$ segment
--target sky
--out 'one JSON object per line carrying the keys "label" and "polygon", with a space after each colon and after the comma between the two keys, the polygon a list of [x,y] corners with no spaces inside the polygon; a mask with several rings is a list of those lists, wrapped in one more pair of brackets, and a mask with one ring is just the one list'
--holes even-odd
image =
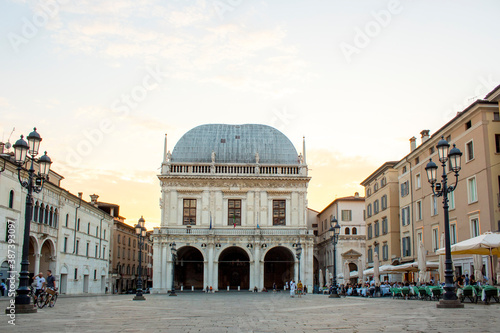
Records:
{"label": "sky", "polygon": [[99,201],[117,203],[128,223],[133,224],[143,215],[149,228],[160,224],[158,175],[163,153],[164,134],[168,133],[168,149],[172,150],[182,135],[193,127],[208,123],[246,124],[257,123],[270,125],[283,132],[301,153],[303,136],[306,140],[310,181],[308,193],[309,207],[319,211],[336,198],[364,192],[361,182],[386,161],[402,159],[409,151],[409,139],[427,128],[433,133],[477,98],[481,98],[500,83],[500,45],[498,41],[500,1],[486,1],[266,0],[83,0],[76,2],[65,0],[6,0],[0,2],[0,132],[2,141],[14,143],[21,134],[28,135],[35,126],[42,137],[41,149],[47,151],[53,162],[52,169],[65,177],[62,186],[73,193],[83,192],[86,201],[93,192],[99,195]]}

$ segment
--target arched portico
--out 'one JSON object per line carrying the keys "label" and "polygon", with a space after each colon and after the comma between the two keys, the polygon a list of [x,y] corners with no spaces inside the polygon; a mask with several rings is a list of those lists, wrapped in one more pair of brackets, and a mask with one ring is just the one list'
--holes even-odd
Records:
{"label": "arched portico", "polygon": [[224,290],[229,286],[230,289],[238,289],[239,286],[242,289],[249,289],[250,283],[250,258],[246,250],[240,247],[234,246],[230,246],[223,250],[218,257],[218,290]]}
{"label": "arched portico", "polygon": [[177,250],[177,260],[175,266],[175,287],[180,289],[181,285],[185,288],[189,288],[193,287],[196,289],[203,289],[204,277],[204,258],[202,252],[193,246],[183,246]]}
{"label": "arched portico", "polygon": [[293,252],[289,248],[282,246],[276,246],[267,251],[264,257],[264,287],[270,290],[275,282],[278,289],[282,289],[286,282],[295,279],[294,269],[295,263],[295,258]]}
{"label": "arched portico", "polygon": [[46,239],[42,244],[40,252],[40,271],[44,273],[44,276],[46,276],[46,271],[50,269],[54,275],[56,274],[55,269],[56,268],[55,261],[55,256],[56,254],[54,241],[51,239]]}

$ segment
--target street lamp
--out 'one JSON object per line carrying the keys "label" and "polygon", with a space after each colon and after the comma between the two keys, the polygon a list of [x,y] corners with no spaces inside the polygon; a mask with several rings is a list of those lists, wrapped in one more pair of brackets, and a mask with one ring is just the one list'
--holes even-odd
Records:
{"label": "street lamp", "polygon": [[331,227],[329,231],[331,235],[331,240],[334,247],[333,258],[333,280],[332,287],[333,285],[332,291],[329,297],[332,298],[339,298],[339,296],[337,292],[337,283],[336,262],[336,245],[337,245],[341,227],[338,223],[337,219],[334,217],[332,217],[331,222]]}
{"label": "street lamp", "polygon": [[[27,189],[25,208],[25,220],[23,246],[19,287],[17,290],[17,295],[15,299],[16,309],[16,313],[30,313],[37,312],[30,303],[31,299],[29,296],[29,262],[28,258],[29,254],[30,226],[33,210],[33,203],[32,192],[38,193],[42,191],[44,184],[48,179],[51,164],[51,160],[46,153],[38,159],[34,158],[38,155],[39,146],[42,139],[34,127],[34,131],[27,136],[28,142],[24,140],[23,136],[13,145],[15,152],[14,157],[18,172],[18,179],[22,187]],[[31,162],[26,181],[21,179],[21,172],[26,162]],[[34,167],[36,161],[39,168],[38,173],[35,173]]]}
{"label": "street lamp", "polygon": [[169,295],[170,296],[177,296],[175,292],[175,266],[177,254],[177,251],[175,242],[174,241],[171,245],[172,263],[172,282],[171,291]]}
{"label": "street lamp", "polygon": [[[453,282],[453,270],[451,254],[449,215],[448,194],[454,191],[458,184],[459,171],[461,170],[461,159],[462,153],[454,144],[452,149],[448,152],[450,146],[443,136],[436,146],[438,153],[438,157],[443,169],[442,178],[441,182],[437,182],[437,173],[438,167],[431,159],[425,168],[429,182],[431,186],[433,194],[438,197],[443,196],[444,219],[445,235],[445,282],[443,299],[437,305],[438,308],[462,308],[465,306],[458,300]],[[449,159],[450,168],[455,174],[455,185],[448,186],[447,182],[446,163]]]}
{"label": "street lamp", "polygon": [[138,221],[138,222],[135,226],[135,232],[138,238],[139,254],[139,266],[137,286],[136,294],[133,300],[146,300],[144,296],[143,297],[142,280],[142,248],[146,234],[145,221],[143,217],[141,215],[141,217]]}
{"label": "street lamp", "polygon": [[298,279],[300,282],[300,261],[302,250],[301,244],[299,239],[299,241],[296,245],[296,257],[298,260]]}

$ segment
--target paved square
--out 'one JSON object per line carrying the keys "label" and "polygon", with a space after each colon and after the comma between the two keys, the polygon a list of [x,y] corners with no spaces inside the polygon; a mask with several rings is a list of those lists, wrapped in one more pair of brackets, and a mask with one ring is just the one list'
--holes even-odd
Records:
{"label": "paved square", "polygon": [[[239,292],[210,294],[184,292],[175,297],[164,295],[146,295],[147,301],[132,301],[133,295],[125,295],[90,297],[60,297],[55,308],[45,308],[34,314],[16,316],[16,326],[7,325],[7,315],[3,315],[1,326],[3,332],[200,332],[377,332],[498,332],[500,325],[500,304],[466,304],[463,310],[436,309],[435,301],[404,300],[388,298],[356,298],[329,299],[326,295],[310,295],[300,298],[291,298],[285,294]],[[5,298],[0,305],[6,307]]]}

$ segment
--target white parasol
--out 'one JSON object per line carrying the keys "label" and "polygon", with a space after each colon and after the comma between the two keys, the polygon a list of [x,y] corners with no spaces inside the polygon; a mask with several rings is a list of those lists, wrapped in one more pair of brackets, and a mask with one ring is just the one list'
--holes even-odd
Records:
{"label": "white parasol", "polygon": [[419,284],[422,284],[427,282],[427,277],[426,279],[427,274],[426,259],[426,254],[424,246],[422,240],[419,245],[418,254],[418,259],[419,279]]}

